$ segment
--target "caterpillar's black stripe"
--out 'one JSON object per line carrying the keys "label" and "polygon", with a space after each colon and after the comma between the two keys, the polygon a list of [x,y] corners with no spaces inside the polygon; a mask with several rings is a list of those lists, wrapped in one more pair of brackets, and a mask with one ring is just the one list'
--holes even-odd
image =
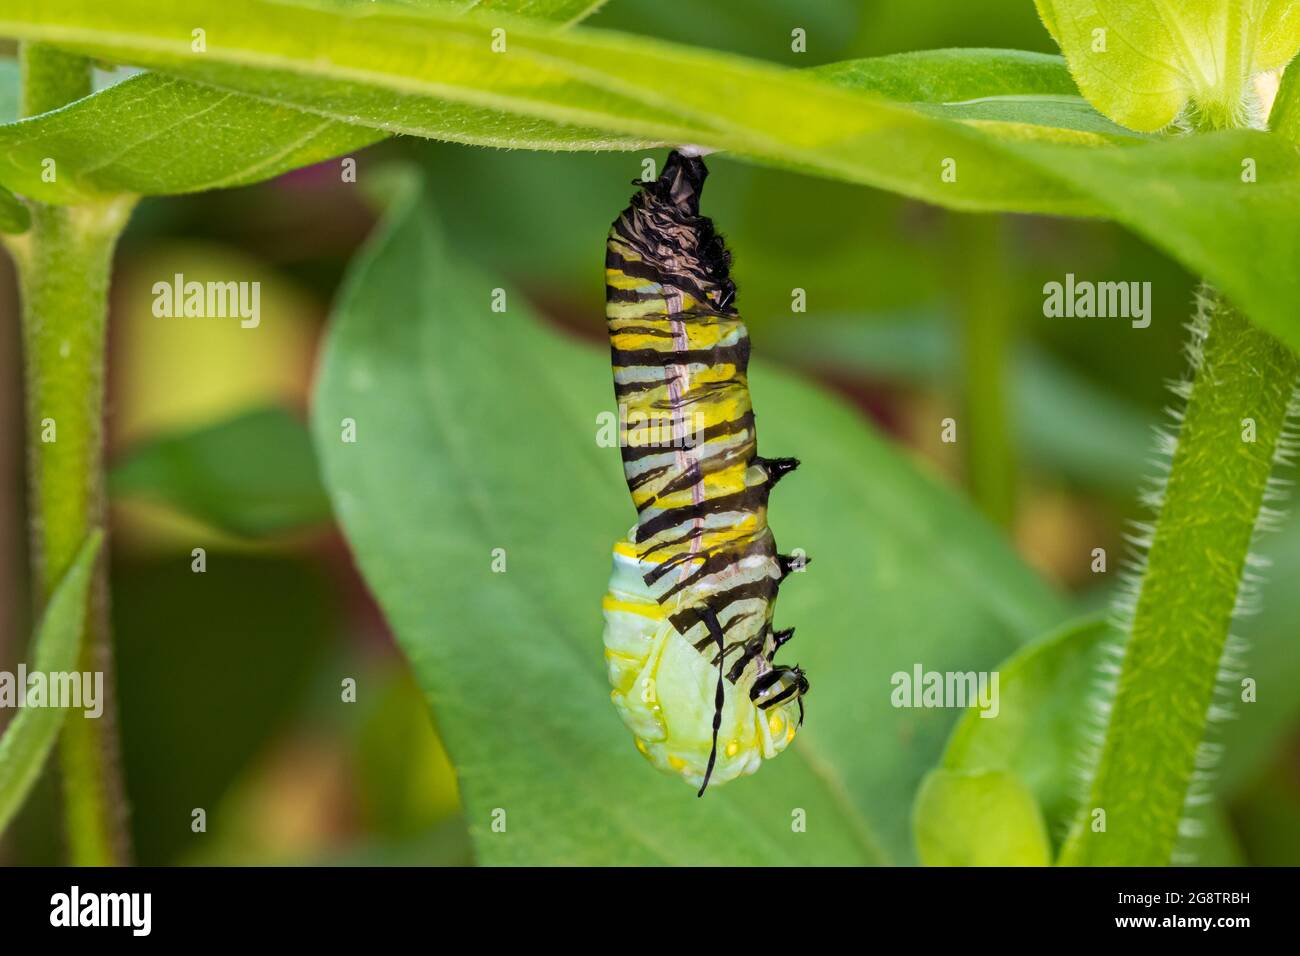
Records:
{"label": "caterpillar's black stripe", "polygon": [[746,341],[738,346],[690,350],[652,349],[624,350],[611,347],[611,362],[617,368],[647,367],[660,368],[677,365],[696,365],[711,367],[725,363],[740,368],[747,367],[750,344]]}

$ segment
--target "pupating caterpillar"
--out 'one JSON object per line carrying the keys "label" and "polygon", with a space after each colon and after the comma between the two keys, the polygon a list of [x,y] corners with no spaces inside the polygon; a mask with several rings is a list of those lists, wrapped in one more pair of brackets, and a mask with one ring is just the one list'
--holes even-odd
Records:
{"label": "pupating caterpillar", "polygon": [[614,546],[612,578],[603,603],[605,652],[614,703],[642,753],[660,769],[680,775],[700,790],[752,772],[787,746],[801,723],[808,682],[801,669],[776,664],[773,658],[794,632],[773,630],[773,606],[781,580],[802,563],[779,553],[765,515],[770,488],[799,464],[795,458],[759,458],[747,378],[750,338],[733,304],[736,288],[729,276],[730,255],[710,219],[699,214],[700,193],[707,171],[702,160],[673,150],[657,180],[645,183],[610,229],[606,257],[607,315],[616,399],[627,411],[620,414],[624,475],[638,514],[636,526]]}

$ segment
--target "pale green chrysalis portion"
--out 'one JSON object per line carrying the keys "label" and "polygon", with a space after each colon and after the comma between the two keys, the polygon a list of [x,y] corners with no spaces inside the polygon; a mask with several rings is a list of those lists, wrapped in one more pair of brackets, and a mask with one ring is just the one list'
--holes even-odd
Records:
{"label": "pale green chrysalis portion", "polygon": [[[659,605],[642,578],[657,567],[656,562],[637,561],[634,546],[623,540],[615,545],[609,590],[603,601],[606,658],[614,705],[635,739],[637,748],[658,769],[679,775],[696,788],[702,783],[711,748],[717,667],[674,628],[668,619],[674,608]],[[714,786],[756,771],[765,759],[775,757],[794,739],[799,720],[797,700],[762,710],[750,700],[750,690],[760,670],[751,664],[734,683],[724,682],[725,699],[718,739],[718,758],[709,785]]]}

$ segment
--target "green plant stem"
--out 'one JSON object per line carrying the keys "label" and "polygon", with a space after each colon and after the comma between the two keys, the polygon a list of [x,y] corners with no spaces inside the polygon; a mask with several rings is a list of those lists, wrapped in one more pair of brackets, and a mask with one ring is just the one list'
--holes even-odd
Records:
{"label": "green plant stem", "polygon": [[[33,576],[38,612],[64,575],[90,529],[104,524],[102,440],[103,387],[107,294],[113,247],[130,207],[120,201],[91,207],[33,206],[32,229],[10,242],[18,269],[23,305]],[[60,739],[67,835],[71,860],[75,865],[106,865],[126,862],[127,855],[117,754],[115,708],[111,706],[112,668],[107,613],[106,559],[97,563],[81,656],[82,669],[104,673],[106,704],[102,717],[90,720],[78,712],[69,713]]]}
{"label": "green plant stem", "polygon": [[[102,431],[107,301],[113,248],[134,203],[133,196],[66,208],[31,203],[32,222],[30,230],[7,241],[17,267],[22,298],[32,543],[33,583],[38,614],[70,567],[89,531],[104,524]],[[81,668],[104,673],[105,705],[102,717],[90,720],[77,711],[69,714],[60,739],[66,830],[71,863],[78,865],[114,865],[130,860],[119,766],[108,620],[107,561],[103,558],[97,564],[81,651]],[[25,111],[49,110],[89,90],[89,62],[35,45],[22,48]]]}
{"label": "green plant stem", "polygon": [[[1209,292],[1208,333],[1193,381],[1143,575],[1106,733],[1089,795],[1062,851],[1060,863],[1074,865],[1165,865],[1170,863],[1189,791],[1203,766],[1197,764],[1241,582],[1300,364],[1294,354]],[[1105,810],[1105,832],[1094,831],[1094,811]],[[1255,422],[1255,441],[1243,440],[1246,419]]]}
{"label": "green plant stem", "polygon": [[965,435],[958,441],[964,452],[967,480],[973,500],[988,517],[1002,527],[1010,527],[1014,518],[1016,489],[1016,463],[1008,424],[1007,367],[1012,331],[1006,273],[1004,220],[996,216],[959,216],[954,219],[954,258],[963,265],[957,270],[960,286],[956,290],[962,329],[962,377]]}

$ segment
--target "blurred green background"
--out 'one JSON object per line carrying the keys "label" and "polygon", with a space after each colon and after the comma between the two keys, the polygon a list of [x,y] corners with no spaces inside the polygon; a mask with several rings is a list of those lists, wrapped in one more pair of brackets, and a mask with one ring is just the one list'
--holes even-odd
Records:
{"label": "blurred green background", "polygon": [[[423,701],[328,516],[300,430],[321,327],[343,270],[375,220],[356,188],[326,164],[251,188],[142,202],[120,247],[110,322],[109,462],[118,465],[112,520],[113,609],[126,775],[137,858],[140,863],[464,863],[472,861],[451,769]],[[1032,218],[959,216],[862,188],[755,168],[718,157],[705,203],[733,250],[740,305],[759,355],[797,367],[846,396],[929,469],[969,492],[993,520],[1006,524],[1022,555],[1087,611],[1108,602],[1088,566],[1093,547],[1119,557],[1156,426],[1183,365],[1180,347],[1194,287],[1193,277],[1119,228],[1099,223]],[[553,321],[594,342],[603,337],[603,235],[641,173],[642,154],[564,155],[506,152],[399,139],[359,154],[361,179],[390,159],[411,159],[428,170],[446,232],[460,252],[523,291]],[[1029,1],[825,0],[810,10],[782,0],[613,0],[589,25],[643,33],[804,67],[852,57],[958,45],[1054,50]],[[23,659],[28,631],[21,428],[20,359],[14,281],[8,262],[0,267],[0,435],[0,569],[0,668]],[[1281,741],[1232,740],[1225,775],[1232,779],[1232,818],[1247,861],[1262,864],[1300,861],[1300,736]],[[231,323],[158,322],[150,313],[152,283],[178,272],[197,280],[238,276],[262,281],[262,326],[254,334]],[[1151,281],[1154,307],[1151,327],[1136,333],[1121,320],[1043,318],[1041,286],[1071,272],[1082,278]],[[231,470],[217,489],[199,487],[182,507],[147,501],[151,470],[174,467],[165,438],[211,424],[211,468]],[[0,849],[0,863],[56,863],[61,859],[56,786],[46,779]],[[975,461],[940,441],[936,421],[962,407],[995,406],[1004,387],[1006,423],[989,425]],[[1295,633],[1300,594],[1274,585],[1250,627]],[[1300,527],[1270,540],[1276,582],[1300,572]],[[274,487],[258,483],[258,501],[237,494],[249,441]],[[1005,378],[964,374],[971,354],[1005,356]],[[210,570],[200,578],[176,555],[205,546]],[[247,412],[254,424],[227,446],[220,425]],[[366,689],[354,705],[338,707],[340,681],[350,676]],[[1255,665],[1299,679],[1295,655]],[[207,833],[190,832],[190,808],[207,809]],[[794,26],[808,30],[808,53],[789,50]],[[807,313],[790,315],[794,287],[806,291]]]}

